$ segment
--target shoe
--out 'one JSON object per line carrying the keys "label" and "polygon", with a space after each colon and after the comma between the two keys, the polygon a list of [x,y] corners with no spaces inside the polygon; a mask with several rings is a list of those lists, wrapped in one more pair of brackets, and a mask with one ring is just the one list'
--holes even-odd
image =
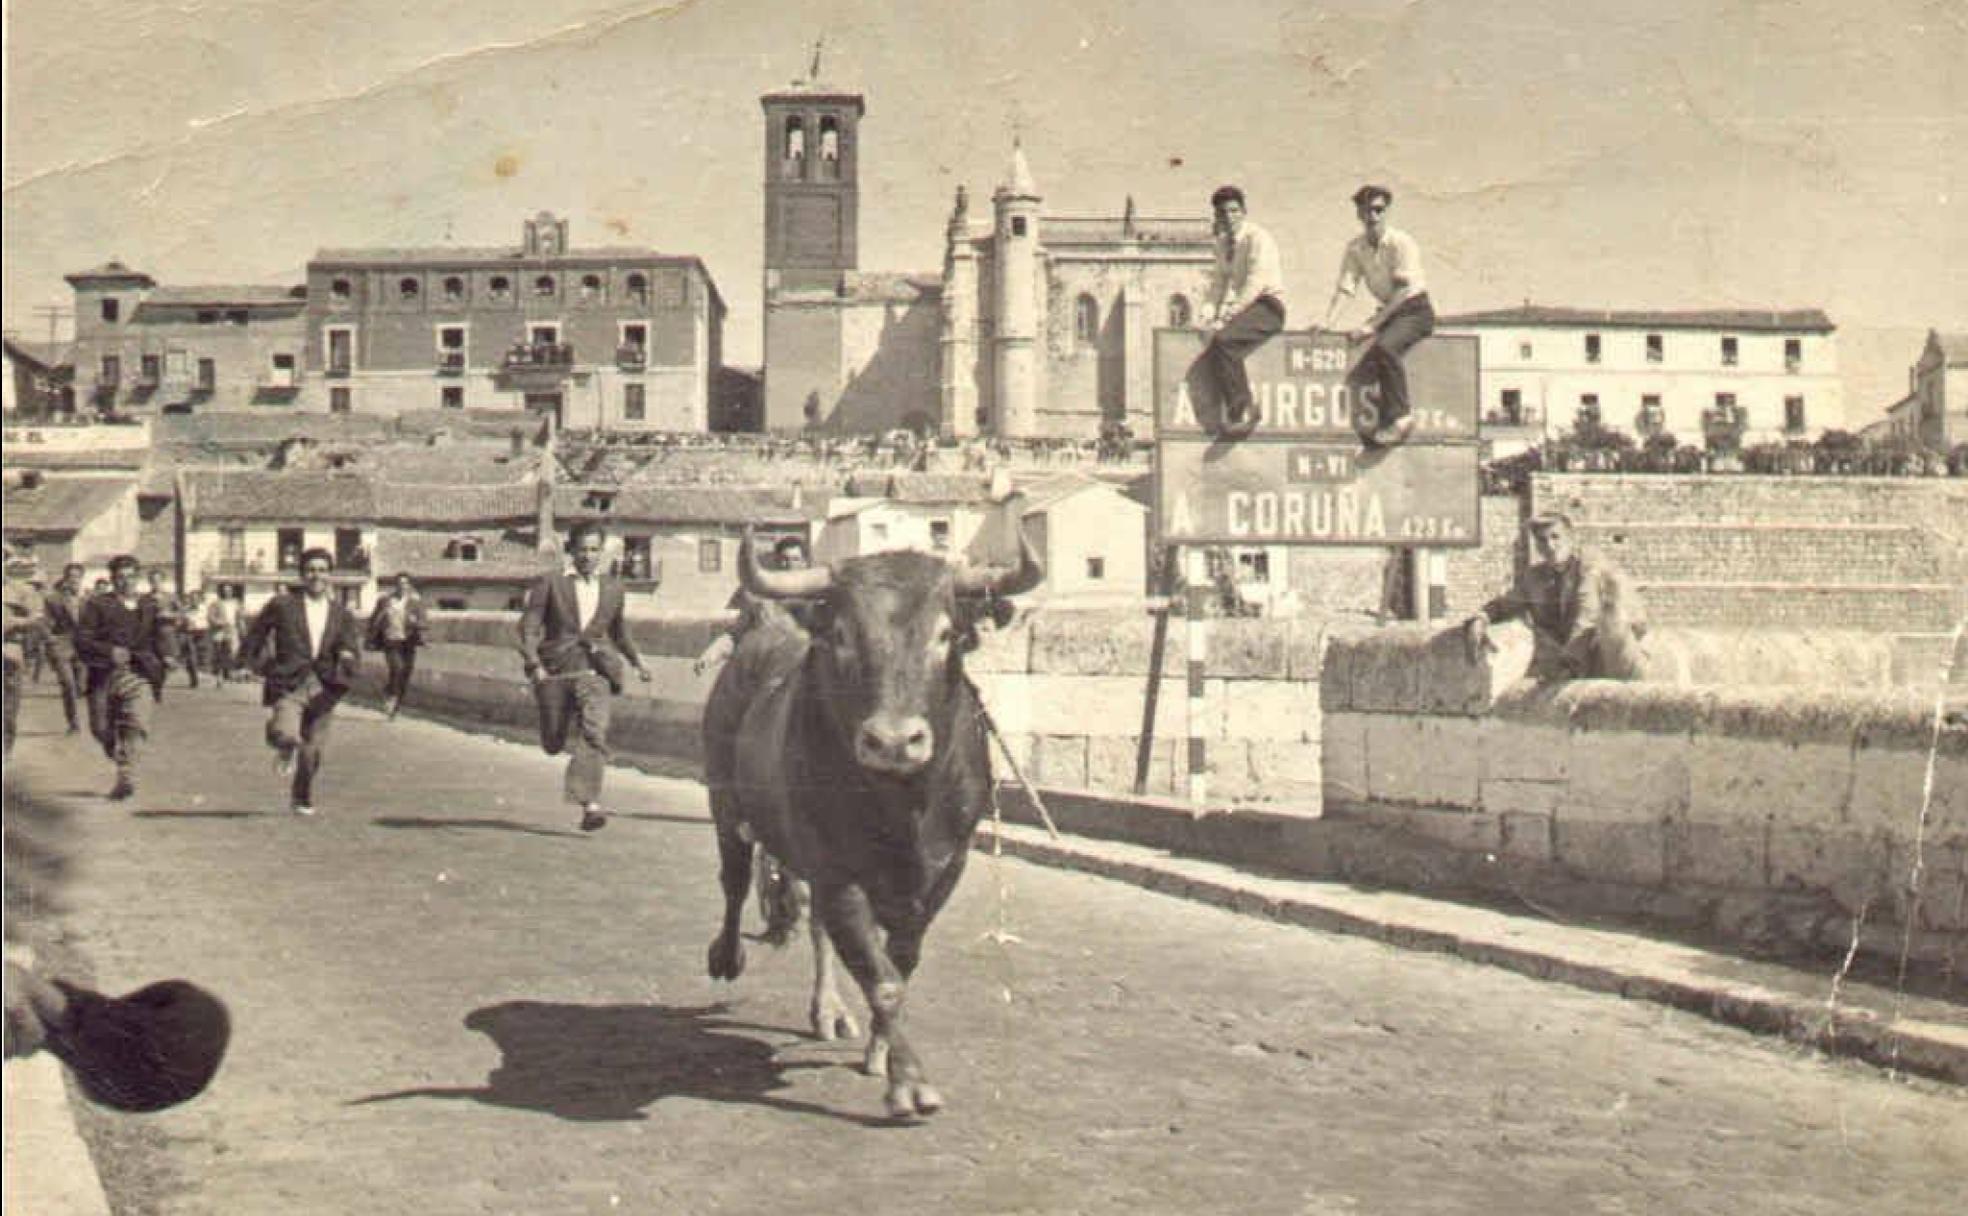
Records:
{"label": "shoe", "polygon": [[1405,415],[1376,429],[1372,434],[1370,442],[1377,447],[1392,447],[1404,442],[1410,435],[1414,427],[1413,415]]}
{"label": "shoe", "polygon": [[596,806],[591,805],[584,808],[579,824],[580,830],[584,832],[595,832],[606,826],[609,817]]}
{"label": "shoe", "polygon": [[281,751],[276,754],[274,765],[276,773],[283,778],[287,778],[293,775],[295,763],[293,753],[286,751]]}
{"label": "shoe", "polygon": [[293,814],[302,817],[311,817],[316,813],[310,805],[299,803],[294,803],[290,808]]}
{"label": "shoe", "polygon": [[396,718],[400,709],[400,701],[395,698],[387,699],[384,707],[387,718],[392,719]]}
{"label": "shoe", "polygon": [[1242,405],[1226,404],[1224,414],[1223,434],[1232,437],[1243,437],[1253,433],[1256,422],[1256,412],[1253,404]]}
{"label": "shoe", "polygon": [[80,733],[80,727],[76,724],[72,723],[67,726],[66,734],[73,735]]}
{"label": "shoe", "polygon": [[120,801],[132,798],[136,792],[135,782],[127,776],[119,776],[108,796],[111,801]]}

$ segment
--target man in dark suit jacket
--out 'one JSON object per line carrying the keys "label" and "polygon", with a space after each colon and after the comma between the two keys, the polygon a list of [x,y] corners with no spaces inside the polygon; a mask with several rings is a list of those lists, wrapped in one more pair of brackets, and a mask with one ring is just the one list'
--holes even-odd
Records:
{"label": "man in dark suit jacket", "polygon": [[[635,669],[643,683],[651,680],[624,621],[624,591],[618,579],[600,573],[604,536],[598,524],[583,522],[572,531],[568,546],[573,570],[541,578],[529,592],[519,628],[519,652],[538,705],[542,746],[549,756],[567,750],[570,757],[564,784],[566,799],[582,808],[581,830],[596,831],[608,821],[599,801],[603,774],[610,755],[607,741],[611,695],[621,692],[625,663]],[[570,743],[569,727],[579,724]]]}
{"label": "man in dark suit jacket", "polygon": [[91,732],[117,767],[117,781],[109,797],[122,800],[136,793],[135,770],[141,746],[147,738],[150,708],[167,672],[175,643],[168,620],[154,599],[139,594],[137,586],[138,563],[134,555],[116,555],[110,562],[112,589],[89,599],[82,607],[76,626],[75,646],[88,672],[88,699]]}
{"label": "man in dark suit jacket", "polygon": [[329,594],[333,557],[325,549],[310,548],[301,555],[302,591],[277,594],[256,616],[241,647],[244,658],[263,678],[263,704],[273,711],[266,728],[266,740],[276,750],[278,771],[291,777],[291,809],[300,816],[313,814],[312,785],[321,764],[334,708],[349,689],[359,669],[362,631],[354,616]]}

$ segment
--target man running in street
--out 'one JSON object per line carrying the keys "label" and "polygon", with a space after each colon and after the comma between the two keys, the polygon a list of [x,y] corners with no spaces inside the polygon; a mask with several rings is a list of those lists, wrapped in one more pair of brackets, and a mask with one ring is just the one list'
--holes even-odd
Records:
{"label": "man running in street", "polygon": [[415,590],[410,575],[405,571],[396,576],[393,591],[379,599],[368,623],[368,646],[383,653],[388,671],[385,689],[385,709],[388,717],[396,718],[414,672],[417,650],[422,645],[426,621],[425,605]]}
{"label": "man running in street", "polygon": [[140,752],[147,739],[151,708],[169,668],[175,644],[168,621],[155,597],[138,593],[138,560],[125,553],[110,561],[111,590],[90,599],[81,609],[76,630],[76,647],[88,671],[88,702],[92,734],[116,765],[117,777],[109,798],[122,801],[136,793],[136,770]]}
{"label": "man running in street", "polygon": [[361,630],[352,613],[332,597],[330,583],[334,557],[325,549],[309,548],[301,556],[302,589],[278,594],[264,606],[251,625],[241,649],[246,663],[260,672],[263,679],[262,704],[272,709],[264,736],[276,753],[276,767],[283,776],[290,776],[290,810],[301,816],[313,815],[313,784],[322,762],[334,709],[354,681],[360,665]]}
{"label": "man running in street", "polygon": [[78,733],[80,723],[79,708],[86,698],[85,688],[86,672],[76,648],[76,629],[84,597],[83,584],[85,569],[80,563],[69,563],[64,569],[60,579],[46,598],[47,626],[46,658],[53,668],[62,699],[68,734]]}

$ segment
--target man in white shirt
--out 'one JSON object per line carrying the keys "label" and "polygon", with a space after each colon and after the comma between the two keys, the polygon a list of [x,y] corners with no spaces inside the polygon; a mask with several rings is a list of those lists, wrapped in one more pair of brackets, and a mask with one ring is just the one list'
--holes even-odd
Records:
{"label": "man in white shirt", "polygon": [[1413,421],[1403,356],[1434,330],[1436,317],[1426,289],[1419,246],[1412,236],[1387,224],[1386,215],[1392,200],[1391,192],[1383,186],[1365,185],[1352,196],[1364,233],[1347,244],[1335,289],[1323,327],[1329,330],[1340,305],[1364,283],[1379,303],[1369,320],[1346,335],[1355,342],[1372,341],[1350,376],[1356,395],[1371,386],[1379,396],[1378,410],[1371,431],[1361,425],[1362,437],[1376,447],[1401,443],[1412,431]]}
{"label": "man in white shirt", "polygon": [[359,671],[361,633],[353,615],[330,595],[334,556],[324,549],[309,548],[300,555],[301,591],[278,594],[256,616],[241,647],[243,660],[263,675],[262,704],[272,710],[266,729],[267,743],[275,750],[280,774],[291,777],[290,805],[294,814],[313,815],[313,781],[321,765],[333,711]]}
{"label": "man in white shirt", "polygon": [[624,592],[619,581],[601,573],[604,536],[598,524],[587,522],[575,526],[567,544],[573,570],[541,578],[529,592],[519,628],[519,649],[525,674],[535,693],[543,749],[551,756],[565,751],[570,756],[563,789],[567,800],[581,808],[580,828],[592,832],[605,826],[608,818],[600,803],[601,782],[610,756],[608,737],[612,696],[622,691],[624,662],[633,667],[644,684],[651,680],[626,625]]}
{"label": "man in white shirt", "polygon": [[1205,322],[1213,333],[1201,359],[1216,386],[1226,433],[1236,436],[1248,435],[1257,423],[1254,396],[1244,364],[1247,356],[1283,329],[1286,316],[1282,266],[1275,241],[1267,231],[1247,219],[1245,195],[1237,186],[1225,185],[1211,196],[1216,237],[1216,270]]}

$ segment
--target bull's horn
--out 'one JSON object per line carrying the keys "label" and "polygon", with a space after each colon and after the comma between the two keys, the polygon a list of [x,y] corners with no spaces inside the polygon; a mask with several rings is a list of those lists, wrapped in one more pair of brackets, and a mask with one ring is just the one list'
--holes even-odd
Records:
{"label": "bull's horn", "polygon": [[959,571],[956,576],[956,588],[959,594],[1011,597],[1023,594],[1038,586],[1045,576],[1044,567],[1021,528],[1019,534],[1020,558],[1017,566],[993,566],[975,567]]}
{"label": "bull's horn", "polygon": [[767,571],[757,564],[753,532],[748,528],[744,535],[739,554],[739,570],[741,585],[751,594],[762,599],[777,599],[811,597],[824,594],[832,584],[832,569],[825,565],[817,565],[806,569],[789,571]]}

